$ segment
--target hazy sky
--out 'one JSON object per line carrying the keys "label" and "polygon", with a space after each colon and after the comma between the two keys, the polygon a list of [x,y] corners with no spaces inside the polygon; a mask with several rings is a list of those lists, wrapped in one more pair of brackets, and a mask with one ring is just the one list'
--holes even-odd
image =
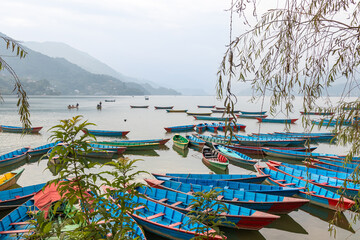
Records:
{"label": "hazy sky", "polygon": [[124,74],[129,76],[146,79],[175,88],[205,88],[209,93],[214,92],[216,81],[216,73],[225,49],[225,45],[229,42],[229,12],[225,10],[230,6],[230,1],[212,0],[96,0],[1,0],[0,15],[0,31],[16,40],[41,42],[48,41],[62,42],[82,51],[86,52]]}

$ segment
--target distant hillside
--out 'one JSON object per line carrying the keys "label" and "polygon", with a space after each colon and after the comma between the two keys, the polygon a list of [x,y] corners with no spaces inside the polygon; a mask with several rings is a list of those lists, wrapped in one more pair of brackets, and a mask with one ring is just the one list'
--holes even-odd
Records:
{"label": "distant hillside", "polygon": [[[25,58],[20,60],[14,57],[3,57],[14,70],[21,80],[27,87],[28,94],[38,94],[39,92],[43,94],[54,94],[71,95],[75,94],[88,95],[151,95],[154,93],[159,94],[178,95],[179,93],[173,90],[164,88],[154,88],[148,85],[142,86],[141,84],[121,81],[114,77],[103,74],[93,74],[74,64],[62,58],[55,58],[44,55],[30,49],[26,49],[28,54]],[[0,71],[0,81],[2,84],[2,93],[5,93],[7,88],[13,88],[13,82],[6,71]],[[5,48],[5,43],[0,41],[0,48],[2,53],[9,53]]]}
{"label": "distant hillside", "polygon": [[[155,88],[161,87],[159,85],[149,81],[126,76],[118,72],[106,64],[93,57],[87,53],[76,49],[64,43],[58,42],[25,42],[24,45],[33,50],[48,56],[58,58],[64,58],[70,62],[75,64],[86,70],[91,73],[98,74],[103,74],[111,76],[125,82],[133,82],[141,84],[148,84],[152,87]],[[158,89],[156,92],[160,92]]]}

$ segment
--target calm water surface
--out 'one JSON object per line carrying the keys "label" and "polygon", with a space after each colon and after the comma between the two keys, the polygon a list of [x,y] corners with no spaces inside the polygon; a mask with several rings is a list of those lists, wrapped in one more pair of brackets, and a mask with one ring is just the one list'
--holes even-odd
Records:
{"label": "calm water surface", "polygon": [[[50,134],[47,130],[61,120],[80,115],[97,125],[93,129],[110,130],[129,130],[128,139],[171,138],[173,134],[167,134],[163,127],[178,125],[183,125],[199,123],[192,116],[188,116],[184,113],[168,113],[164,110],[155,110],[153,106],[175,106],[174,109],[187,109],[191,112],[211,112],[207,109],[198,109],[196,105],[223,105],[214,97],[152,96],[146,101],[143,97],[121,96],[113,97],[107,96],[85,97],[56,97],[30,96],[31,121],[34,127],[44,126],[39,135],[30,135],[22,136],[18,134],[0,133],[0,150],[1,154],[26,146],[37,147],[46,143]],[[252,231],[225,229],[228,239],[314,239],[334,239],[328,231],[329,221],[335,213],[324,208],[311,205],[307,205],[303,209],[283,216],[269,226],[259,231]],[[145,151],[125,156],[135,159],[144,159],[138,164],[139,169],[154,172],[208,173],[212,171],[201,162],[201,153],[193,149],[183,152],[175,151],[170,140],[163,149],[151,151]],[[39,163],[35,161],[19,164],[26,169],[17,183],[21,186],[26,186],[43,182],[53,178],[52,172],[45,170],[48,161],[44,160]],[[336,239],[360,239],[360,224],[353,224],[349,227],[352,222],[352,212],[346,211],[338,222],[336,229]],[[4,96],[4,101],[0,106],[0,124],[20,126],[19,118],[16,107],[17,98]],[[237,119],[241,123],[247,125],[245,134],[256,132],[271,132],[284,130],[284,125],[268,123],[260,125],[256,120],[248,119]],[[235,109],[250,111],[260,111],[261,103],[248,103],[248,97],[239,97]],[[315,152],[321,152],[341,154],[346,154],[347,147],[340,147],[326,143],[319,143]],[[229,165],[229,174],[239,173],[244,174],[253,173],[253,169],[246,169],[239,166]],[[303,131],[300,119],[297,124],[291,126],[291,131]],[[129,105],[149,105],[149,109],[131,109]],[[81,106],[77,109],[68,110],[67,105],[77,103]],[[295,104],[296,109],[301,110],[301,98]],[[96,106],[101,100],[103,107],[101,111],[97,110]],[[268,101],[264,101],[264,110],[269,110]],[[116,102],[105,102],[104,99],[116,99]],[[298,110],[291,117],[300,117]],[[156,236],[149,235],[149,239],[160,239]],[[0,170],[2,172],[8,171],[9,167]],[[276,118],[285,118],[280,113]],[[109,138],[99,138],[99,140],[109,140]],[[221,116],[221,114],[213,114],[213,116]]]}

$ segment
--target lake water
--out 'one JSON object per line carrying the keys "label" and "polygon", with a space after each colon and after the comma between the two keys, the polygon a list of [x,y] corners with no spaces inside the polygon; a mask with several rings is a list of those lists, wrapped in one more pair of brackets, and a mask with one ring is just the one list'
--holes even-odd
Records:
{"label": "lake water", "polygon": [[[30,96],[31,121],[34,127],[44,126],[39,135],[25,135],[6,133],[0,133],[0,150],[1,154],[26,146],[37,147],[48,142],[49,128],[59,123],[59,120],[70,118],[77,115],[81,115],[86,119],[97,125],[92,129],[111,130],[127,130],[131,132],[126,136],[131,139],[171,138],[173,134],[167,134],[163,127],[179,125],[197,124],[201,122],[183,113],[168,113],[164,110],[155,110],[153,106],[174,106],[174,109],[187,109],[191,112],[210,112],[210,109],[198,109],[196,105],[212,105],[223,106],[215,97],[177,96],[150,96],[150,100],[145,100],[143,96],[115,96],[50,97],[44,96]],[[277,239],[281,238],[294,240],[299,239],[333,239],[328,230],[329,222],[335,212],[309,204],[300,210],[283,216],[269,226],[259,231],[252,231],[225,229],[228,239]],[[207,173],[211,171],[201,162],[201,153],[193,149],[183,152],[176,152],[170,140],[163,149],[152,151],[143,151],[136,155],[124,155],[133,159],[144,159],[138,165],[140,170],[163,173],[167,172],[196,173]],[[52,172],[45,170],[48,161],[44,160],[39,163],[37,162],[23,163],[15,167],[24,167],[25,171],[17,183],[21,186],[26,186],[43,182],[53,178]],[[360,239],[360,224],[354,224],[349,228],[353,213],[347,210],[341,216],[341,220],[337,223],[336,232],[336,239]],[[4,102],[0,104],[0,124],[20,126],[16,105],[16,97],[4,96]],[[257,120],[249,119],[238,119],[238,122],[247,125],[245,134],[256,132],[265,132],[283,131],[285,126],[281,124],[275,124],[269,123],[260,125]],[[262,102],[254,103],[248,103],[249,97],[239,97],[235,109],[247,111],[260,111]],[[346,147],[340,147],[326,143],[319,143],[315,152],[346,154]],[[229,174],[241,173],[242,174],[253,173],[253,169],[247,169],[229,164]],[[300,120],[291,126],[291,131],[304,131]],[[149,109],[131,109],[129,105],[149,105]],[[67,105],[79,103],[79,109],[67,109]],[[301,110],[301,97],[295,103],[295,109]],[[268,99],[266,99],[263,106],[263,110],[269,110]],[[101,111],[97,110],[96,105],[101,101],[103,106]],[[296,118],[301,116],[297,110],[290,116]],[[117,102],[105,102],[104,99],[115,99]],[[150,234],[149,239],[160,239]],[[8,167],[0,170],[2,172],[10,170]],[[276,118],[285,118],[280,113]],[[99,138],[99,140],[109,140],[109,138]],[[221,114],[213,114],[213,116],[221,116]],[[327,132],[323,128],[321,132]]]}

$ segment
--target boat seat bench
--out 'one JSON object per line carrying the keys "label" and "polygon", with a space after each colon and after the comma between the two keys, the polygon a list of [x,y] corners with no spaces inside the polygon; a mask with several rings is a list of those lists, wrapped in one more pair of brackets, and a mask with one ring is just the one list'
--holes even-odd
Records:
{"label": "boat seat bench", "polygon": [[175,222],[177,223],[170,224],[169,227],[174,227],[178,226],[182,224],[182,222]]}
{"label": "boat seat bench", "polygon": [[25,229],[23,230],[15,230],[1,231],[0,234],[14,234],[25,233],[29,233],[32,231],[29,229]]}
{"label": "boat seat bench", "polygon": [[153,215],[146,218],[146,219],[150,220],[156,218],[161,217],[165,215],[164,213],[159,213],[154,215]]}
{"label": "boat seat bench", "polygon": [[170,205],[170,206],[174,207],[183,203],[182,201],[177,201],[179,202],[176,202]]}
{"label": "boat seat bench", "polygon": [[10,223],[9,225],[13,226],[16,225],[27,225],[31,223],[27,221],[25,222],[20,222]]}

